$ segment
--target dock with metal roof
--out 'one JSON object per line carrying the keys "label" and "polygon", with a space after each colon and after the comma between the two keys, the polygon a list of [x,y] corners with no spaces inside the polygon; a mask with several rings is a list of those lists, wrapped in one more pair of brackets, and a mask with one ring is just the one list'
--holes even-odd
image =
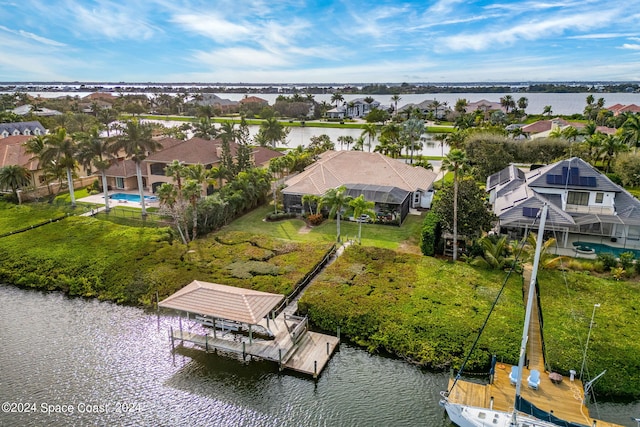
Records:
{"label": "dock with metal roof", "polygon": [[308,331],[308,318],[293,315],[291,309],[282,311],[276,315],[274,308],[284,300],[284,296],[246,289],[198,281],[195,281],[159,303],[159,307],[169,308],[187,314],[187,320],[199,324],[201,333],[195,333],[190,330],[184,331],[181,317],[178,329],[171,328],[169,335],[174,349],[176,344],[190,343],[210,352],[221,352],[240,355],[245,359],[257,358],[278,363],[280,369],[289,369],[317,377],[326,365],[340,342],[339,337]]}

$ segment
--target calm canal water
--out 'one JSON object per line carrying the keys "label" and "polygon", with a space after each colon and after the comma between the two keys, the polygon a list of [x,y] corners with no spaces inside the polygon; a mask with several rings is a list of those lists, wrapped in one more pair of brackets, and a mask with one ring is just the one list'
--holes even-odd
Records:
{"label": "calm canal water", "polygon": [[[435,426],[450,426],[438,404],[438,392],[447,384],[447,375],[427,372],[402,361],[373,355],[350,345],[343,343],[318,380],[277,371],[275,364],[260,362],[246,363],[185,348],[172,357],[166,331],[177,319],[170,316],[161,317],[159,330],[155,314],[141,309],[92,300],[70,298],[58,293],[42,293],[0,285],[0,401],[27,405],[28,413],[0,412],[0,426],[78,425],[165,426]],[[630,415],[640,415],[640,404],[600,405],[602,418],[630,426]]]}

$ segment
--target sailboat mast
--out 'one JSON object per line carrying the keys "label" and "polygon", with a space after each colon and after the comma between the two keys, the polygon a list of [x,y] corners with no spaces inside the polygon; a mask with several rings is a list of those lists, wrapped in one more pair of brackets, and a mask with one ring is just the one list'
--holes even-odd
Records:
{"label": "sailboat mast", "polygon": [[535,294],[535,286],[544,237],[543,238],[548,209],[548,204],[544,203],[540,215],[540,220],[538,233],[536,241],[536,245],[533,268],[530,282],[528,292],[525,316],[518,367],[518,377],[516,385],[516,402],[514,402],[514,414],[517,401],[521,391],[523,369],[525,364],[526,349],[528,338],[529,327],[531,320],[533,303],[533,299]]}

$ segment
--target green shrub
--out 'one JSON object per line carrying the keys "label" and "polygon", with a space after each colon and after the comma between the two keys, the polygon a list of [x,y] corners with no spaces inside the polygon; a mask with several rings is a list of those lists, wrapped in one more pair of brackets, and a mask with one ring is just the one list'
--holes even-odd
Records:
{"label": "green shrub", "polygon": [[633,252],[629,251],[621,254],[619,258],[621,267],[628,272],[633,269],[635,259],[635,255]]}
{"label": "green shrub", "polygon": [[440,218],[434,213],[431,210],[425,217],[422,228],[420,245],[422,253],[427,256],[434,256],[436,252],[436,245],[441,235],[441,229]]}
{"label": "green shrub", "polygon": [[293,213],[279,212],[275,213],[270,213],[266,218],[267,221],[280,221],[280,220],[296,218],[297,214]]}
{"label": "green shrub", "polygon": [[617,267],[618,263],[616,257],[611,253],[601,253],[597,255],[597,259],[602,262],[604,267],[605,271],[608,271],[613,269]]}

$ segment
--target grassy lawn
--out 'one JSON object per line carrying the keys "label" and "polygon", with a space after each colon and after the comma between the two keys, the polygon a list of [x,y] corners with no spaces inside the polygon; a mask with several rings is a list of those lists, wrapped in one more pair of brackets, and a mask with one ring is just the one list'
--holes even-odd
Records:
{"label": "grassy lawn", "polygon": [[[319,226],[308,228],[302,219],[291,219],[274,222],[266,222],[262,220],[273,210],[273,206],[262,206],[244,215],[223,228],[222,231],[241,231],[301,242],[335,242],[337,230],[336,220],[326,220]],[[372,224],[362,224],[362,245],[393,249],[403,248],[409,251],[417,251],[419,234],[422,223],[422,216],[409,215],[401,227]],[[341,232],[343,240],[356,239],[358,232],[358,224],[353,222],[341,220]]]}

